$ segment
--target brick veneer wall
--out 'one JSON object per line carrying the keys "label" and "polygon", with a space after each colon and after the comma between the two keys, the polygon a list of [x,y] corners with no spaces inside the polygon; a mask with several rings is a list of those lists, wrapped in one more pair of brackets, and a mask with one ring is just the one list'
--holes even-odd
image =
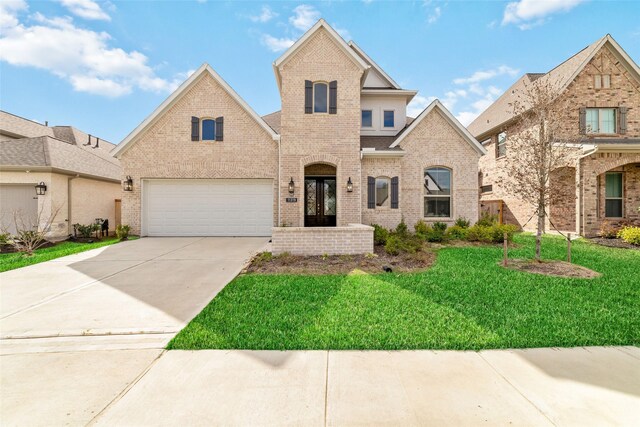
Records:
{"label": "brick veneer wall", "polygon": [[[128,151],[122,155],[123,179],[129,174],[134,180],[133,192],[122,192],[122,223],[131,225],[133,235],[141,232],[141,178],[269,178],[274,180],[274,226],[277,222],[277,144],[272,138],[209,74],[204,74],[186,93],[147,130],[140,135]],[[224,141],[191,141],[191,116],[204,117],[224,117]]]}
{"label": "brick veneer wall", "polygon": [[374,248],[373,239],[373,227],[360,224],[350,224],[346,226],[332,227],[273,227],[272,232],[272,251],[275,256],[286,252],[295,255],[321,255],[325,254],[332,255],[373,253]]}
{"label": "brick veneer wall", "polygon": [[[362,72],[356,65],[340,48],[323,27],[316,33],[279,68],[282,79],[281,94],[282,107],[281,114],[281,222],[294,227],[303,226],[304,210],[304,167],[314,163],[328,164],[336,167],[337,193],[337,226],[361,222],[361,210],[360,201],[361,187],[358,178],[361,174],[360,150],[360,80]],[[304,109],[305,80],[330,82],[334,80],[338,81],[337,94],[337,114],[305,114]],[[292,176],[295,183],[295,195],[298,199],[298,203],[285,203],[285,198],[289,197],[288,185]],[[353,193],[346,192],[346,183],[350,176],[353,182]]]}

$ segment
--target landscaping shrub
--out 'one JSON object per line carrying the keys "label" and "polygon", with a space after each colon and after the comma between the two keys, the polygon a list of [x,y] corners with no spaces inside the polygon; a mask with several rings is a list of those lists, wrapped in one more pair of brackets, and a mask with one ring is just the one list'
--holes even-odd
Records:
{"label": "landscaping shrub", "polygon": [[425,221],[421,219],[414,226],[415,232],[420,235],[425,236],[431,228]]}
{"label": "landscaping shrub", "polygon": [[628,226],[621,229],[616,235],[627,243],[634,245],[640,245],[640,227]]}
{"label": "landscaping shrub", "polygon": [[10,234],[8,233],[0,233],[0,245],[7,245],[10,237]]}
{"label": "landscaping shrub", "polygon": [[507,234],[507,240],[512,241],[514,233],[518,231],[517,226],[509,224],[499,225],[501,224],[496,224],[489,226],[483,226],[477,224],[467,229],[466,238],[469,241],[477,241],[487,243],[498,243],[503,242],[505,231]]}
{"label": "landscaping shrub", "polygon": [[443,222],[434,222],[432,226],[434,230],[438,230],[443,232],[443,233],[445,232],[447,228],[447,224]]}
{"label": "landscaping shrub", "polygon": [[385,251],[391,255],[398,255],[401,253],[415,253],[422,248],[422,240],[419,236],[407,234],[401,235],[397,233],[391,233],[389,236],[385,245]]}
{"label": "landscaping shrub", "polygon": [[379,245],[381,246],[386,244],[389,235],[389,231],[385,228],[377,224],[371,224],[374,228],[374,243],[375,245]]}
{"label": "landscaping shrub", "polygon": [[129,235],[130,230],[130,226],[128,225],[122,225],[122,224],[116,226],[116,237],[120,240],[127,240]]}
{"label": "landscaping shrub", "polygon": [[397,226],[395,230],[395,233],[400,236],[405,236],[409,234],[408,228],[405,222],[404,223],[404,218],[402,218],[400,223]]}
{"label": "landscaping shrub", "polygon": [[460,218],[457,218],[454,225],[464,229],[468,228],[470,225],[470,220],[467,220],[469,219],[462,217],[458,217]]}
{"label": "landscaping shrub", "polygon": [[466,240],[467,236],[468,227],[463,227],[457,224],[453,226],[448,228],[445,233],[445,238],[449,239],[458,240]]}
{"label": "landscaping shrub", "polygon": [[488,212],[482,212],[480,219],[477,221],[476,225],[483,226],[491,226],[497,223],[498,221],[498,215],[493,214],[493,215]]}
{"label": "landscaping shrub", "polygon": [[486,242],[490,241],[490,230],[489,232],[490,226],[481,225],[477,223],[467,229],[466,238],[467,240],[472,242],[477,241],[482,242]]}
{"label": "landscaping shrub", "polygon": [[98,231],[102,227],[98,224],[92,223],[94,224],[85,225],[77,223],[78,224],[74,224],[74,227],[81,237],[88,238],[92,237],[92,233]]}
{"label": "landscaping shrub", "polygon": [[602,238],[606,238],[611,239],[618,237],[618,233],[620,230],[610,222],[608,220],[604,220],[601,225],[600,228],[600,235]]}

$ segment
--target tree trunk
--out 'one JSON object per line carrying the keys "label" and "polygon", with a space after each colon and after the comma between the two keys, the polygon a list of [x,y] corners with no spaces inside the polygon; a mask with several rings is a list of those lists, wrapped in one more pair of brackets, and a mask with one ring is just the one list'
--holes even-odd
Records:
{"label": "tree trunk", "polygon": [[538,205],[538,209],[537,213],[538,217],[536,237],[536,252],[535,257],[536,261],[541,262],[541,237],[544,230],[545,209],[544,202],[544,192],[539,195]]}

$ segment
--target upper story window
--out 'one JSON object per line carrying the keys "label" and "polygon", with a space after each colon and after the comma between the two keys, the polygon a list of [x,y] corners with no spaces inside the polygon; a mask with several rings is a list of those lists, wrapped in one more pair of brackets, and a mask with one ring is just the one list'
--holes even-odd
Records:
{"label": "upper story window", "polygon": [[595,134],[612,134],[616,133],[616,108],[586,108],[586,133]]}
{"label": "upper story window", "polygon": [[611,75],[603,75],[597,74],[595,75],[594,76],[594,87],[597,89],[606,89],[610,88],[611,79]]}
{"label": "upper story window", "polygon": [[373,119],[372,110],[362,110],[361,115],[361,126],[364,128],[368,128],[373,127]]}
{"label": "upper story window", "polygon": [[497,135],[496,156],[497,159],[506,155],[506,142],[507,136],[506,132],[502,132]]}
{"label": "upper story window", "polygon": [[424,170],[424,217],[451,217],[452,208],[451,193],[451,170],[444,167],[432,167]]}
{"label": "upper story window", "polygon": [[322,82],[318,82],[313,84],[313,97],[314,113],[328,113],[328,84]]}
{"label": "upper story window", "polygon": [[213,119],[203,119],[202,122],[202,140],[205,141],[214,141],[215,139],[215,120]]}
{"label": "upper story window", "polygon": [[377,177],[375,180],[376,191],[375,192],[375,199],[376,207],[389,207],[390,182],[390,178],[384,177]]}
{"label": "upper story window", "polygon": [[385,128],[391,128],[395,127],[394,112],[393,110],[386,110],[385,109],[383,118],[384,122],[383,124]]}

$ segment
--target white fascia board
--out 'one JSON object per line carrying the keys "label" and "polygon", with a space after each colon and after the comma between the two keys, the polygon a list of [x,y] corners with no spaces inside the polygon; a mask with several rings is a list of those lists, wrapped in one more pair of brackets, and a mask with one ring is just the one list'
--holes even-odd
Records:
{"label": "white fascia board", "polygon": [[367,157],[370,158],[386,158],[403,157],[406,153],[405,151],[393,150],[373,150],[361,149],[361,158]]}

